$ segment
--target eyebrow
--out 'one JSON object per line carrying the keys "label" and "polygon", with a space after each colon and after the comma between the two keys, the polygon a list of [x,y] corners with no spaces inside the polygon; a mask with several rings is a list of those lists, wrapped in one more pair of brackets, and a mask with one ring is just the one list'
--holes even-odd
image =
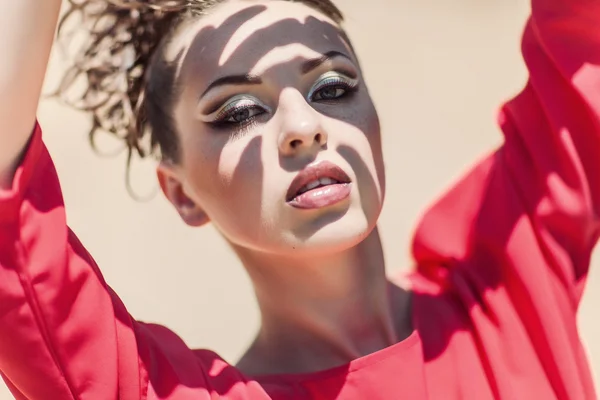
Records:
{"label": "eyebrow", "polygon": [[[200,98],[216,87],[227,85],[257,85],[262,84],[262,80],[259,76],[248,74],[244,74],[240,75],[236,75],[226,76],[219,78],[214,81],[205,89]],[[302,74],[306,74],[332,59],[338,57],[342,57],[352,61],[348,56],[343,53],[334,50],[325,53],[320,57],[305,61],[301,66],[300,70]]]}
{"label": "eyebrow", "polygon": [[317,68],[326,62],[334,58],[338,57],[342,57],[352,61],[350,57],[345,54],[338,51],[333,50],[325,53],[320,57],[313,59],[307,61],[302,64],[301,69],[301,73],[305,74]]}
{"label": "eyebrow", "polygon": [[247,74],[241,75],[234,75],[222,77],[212,82],[205,90],[200,97],[202,97],[208,92],[218,86],[229,85],[257,85],[262,83],[262,80],[259,76]]}

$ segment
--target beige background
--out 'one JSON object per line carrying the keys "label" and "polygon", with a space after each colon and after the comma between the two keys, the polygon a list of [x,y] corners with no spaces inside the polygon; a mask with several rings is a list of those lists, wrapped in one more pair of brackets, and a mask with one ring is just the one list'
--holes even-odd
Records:
{"label": "beige background", "polygon": [[[502,101],[517,92],[524,83],[526,75],[519,51],[520,34],[529,10],[527,0],[345,0],[337,2],[347,14],[348,28],[357,48],[382,119],[389,190],[381,225],[389,271],[410,267],[409,248],[412,230],[420,213],[448,185],[479,157],[499,143],[501,137],[495,123],[495,113]],[[38,116],[45,130],[45,137],[61,177],[70,224],[96,259],[105,276],[137,319],[164,323],[180,334],[190,346],[211,348],[232,362],[242,352],[257,327],[258,316],[248,279],[234,256],[211,227],[193,230],[184,226],[164,199],[156,195],[150,202],[140,203],[131,199],[125,189],[123,157],[102,158],[92,154],[85,135],[88,124],[86,118],[50,101],[43,101]],[[596,309],[600,303],[600,258],[596,255],[580,316],[580,329],[597,375],[600,371],[600,321]],[[137,164],[134,182],[139,193],[151,193],[156,190],[152,164]],[[56,53],[48,77],[48,89],[55,83],[62,64]],[[0,390],[0,399],[11,398],[7,391]],[[106,150],[115,150],[115,144],[107,140]]]}

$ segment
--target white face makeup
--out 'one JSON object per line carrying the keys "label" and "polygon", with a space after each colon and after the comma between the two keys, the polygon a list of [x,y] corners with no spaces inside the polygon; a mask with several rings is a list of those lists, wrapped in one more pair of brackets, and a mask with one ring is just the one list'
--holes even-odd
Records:
{"label": "white face makeup", "polygon": [[171,193],[166,194],[182,214],[191,208],[206,215],[229,241],[238,246],[274,253],[297,251],[301,254],[334,251],[355,245],[374,228],[381,209],[384,192],[383,166],[378,118],[353,51],[337,25],[319,12],[299,3],[280,1],[231,1],[216,7],[211,14],[187,26],[174,41],[169,52],[182,55],[177,84],[183,90],[173,113],[180,136],[182,162],[167,171],[178,183],[187,200],[183,202]]}

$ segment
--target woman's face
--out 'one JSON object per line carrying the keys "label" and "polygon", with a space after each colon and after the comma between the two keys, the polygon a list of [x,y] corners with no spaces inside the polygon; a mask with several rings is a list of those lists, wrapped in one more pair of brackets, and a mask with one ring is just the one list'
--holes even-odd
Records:
{"label": "woman's face", "polygon": [[283,254],[294,250],[309,254],[337,251],[355,245],[367,236],[374,227],[381,210],[384,193],[384,179],[379,122],[355,55],[338,25],[319,12],[302,4],[285,1],[258,1],[239,0],[227,2],[213,9],[209,15],[183,26],[167,51],[167,58],[178,63],[177,82],[180,94],[173,113],[180,140],[181,158],[178,164],[162,163],[158,172],[163,191],[189,225],[199,225],[210,219],[231,244],[263,252]]}

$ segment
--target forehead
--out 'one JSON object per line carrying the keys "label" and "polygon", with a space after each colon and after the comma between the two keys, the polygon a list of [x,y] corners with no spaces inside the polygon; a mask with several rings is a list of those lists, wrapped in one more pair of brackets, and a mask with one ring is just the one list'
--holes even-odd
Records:
{"label": "forehead", "polygon": [[217,6],[207,15],[184,25],[169,47],[167,57],[179,63],[179,77],[184,79],[191,75],[196,79],[209,79],[218,75],[224,75],[245,73],[260,74],[270,68],[299,58],[308,59],[335,50],[347,54],[350,58],[354,56],[344,33],[336,23],[320,12],[301,3],[277,0],[231,0]]}

